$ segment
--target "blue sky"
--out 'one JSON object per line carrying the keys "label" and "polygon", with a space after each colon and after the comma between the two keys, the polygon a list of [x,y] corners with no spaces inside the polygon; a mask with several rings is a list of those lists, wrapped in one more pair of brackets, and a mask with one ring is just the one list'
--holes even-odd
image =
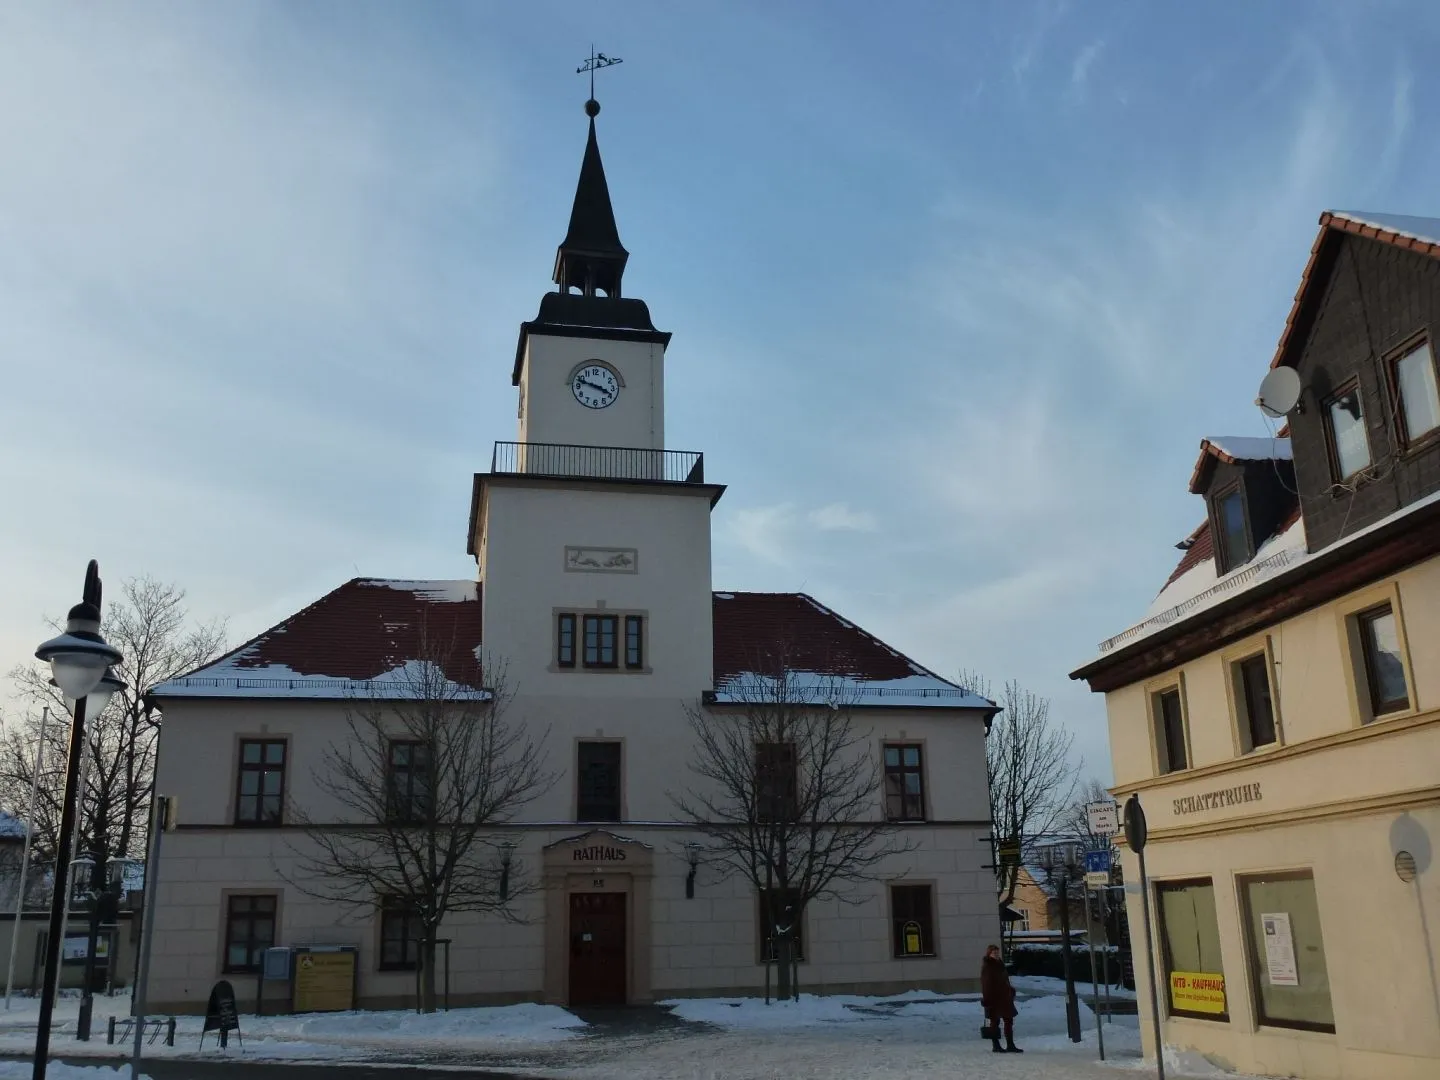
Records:
{"label": "blue sky", "polygon": [[1437,109],[1440,8],[1430,4],[850,3],[307,3],[6,5],[0,12],[0,463],[0,658],[21,661],[78,592],[86,558],[98,557],[107,580],[145,572],[186,586],[196,613],[228,615],[238,641],[354,575],[468,577],[464,532],[471,476],[516,425],[509,375],[518,323],[535,315],[566,220],[583,147],[585,82],[573,72],[591,44],[625,62],[600,76],[600,139],[629,265],[625,287],[670,331],[667,434],[674,448],[704,450],[708,476],[731,486],[714,517],[716,588],[807,590],[941,673],[975,669],[1049,694],[1094,775],[1109,778],[1102,700],[1065,676],[1144,612],[1203,510],[1185,486],[1202,435],[1267,433],[1254,401],[1324,208],[1435,215],[1438,145],[1415,121]]}

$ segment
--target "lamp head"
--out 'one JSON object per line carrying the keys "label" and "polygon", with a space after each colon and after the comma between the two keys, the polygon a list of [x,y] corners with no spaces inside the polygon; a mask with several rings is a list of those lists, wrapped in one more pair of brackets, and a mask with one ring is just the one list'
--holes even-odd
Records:
{"label": "lamp head", "polygon": [[100,683],[109,667],[120,663],[124,657],[119,651],[108,644],[100,634],[100,608],[101,588],[96,561],[92,560],[88,568],[82,601],[70,610],[64,633],[41,644],[36,651],[36,657],[51,664],[53,680],[66,697],[77,700],[88,696]]}

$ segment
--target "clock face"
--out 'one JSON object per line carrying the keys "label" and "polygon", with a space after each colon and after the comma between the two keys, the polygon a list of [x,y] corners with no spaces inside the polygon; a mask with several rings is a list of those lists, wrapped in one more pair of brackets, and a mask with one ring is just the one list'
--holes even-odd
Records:
{"label": "clock face", "polygon": [[619,391],[619,382],[614,372],[608,367],[599,363],[590,363],[578,370],[572,378],[572,391],[577,401],[587,408],[600,409],[607,407],[617,399]]}

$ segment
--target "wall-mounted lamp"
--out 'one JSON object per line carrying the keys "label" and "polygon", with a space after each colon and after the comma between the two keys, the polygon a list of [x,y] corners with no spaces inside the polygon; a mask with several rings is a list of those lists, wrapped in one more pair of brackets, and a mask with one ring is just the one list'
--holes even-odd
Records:
{"label": "wall-mounted lamp", "polygon": [[501,873],[499,887],[499,896],[502,903],[508,900],[510,874],[513,858],[513,853],[516,846],[515,842],[507,840],[501,843]]}
{"label": "wall-mounted lamp", "polygon": [[688,860],[689,869],[686,879],[686,899],[694,899],[695,883],[701,848],[697,843],[688,842],[684,845]]}

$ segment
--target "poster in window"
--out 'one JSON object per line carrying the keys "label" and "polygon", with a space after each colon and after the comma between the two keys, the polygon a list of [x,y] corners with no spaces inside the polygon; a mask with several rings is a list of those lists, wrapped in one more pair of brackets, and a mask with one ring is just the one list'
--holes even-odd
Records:
{"label": "poster in window", "polygon": [[1267,970],[1269,984],[1279,986],[1298,986],[1299,982],[1290,917],[1288,913],[1261,913],[1261,920],[1264,933]]}

